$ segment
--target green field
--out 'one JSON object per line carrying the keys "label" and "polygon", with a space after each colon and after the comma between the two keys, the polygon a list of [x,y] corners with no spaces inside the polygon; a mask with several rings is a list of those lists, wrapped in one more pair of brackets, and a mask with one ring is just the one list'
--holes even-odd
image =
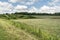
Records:
{"label": "green field", "polygon": [[14,19],[10,20],[4,19],[0,19],[0,40],[60,40],[60,19]]}

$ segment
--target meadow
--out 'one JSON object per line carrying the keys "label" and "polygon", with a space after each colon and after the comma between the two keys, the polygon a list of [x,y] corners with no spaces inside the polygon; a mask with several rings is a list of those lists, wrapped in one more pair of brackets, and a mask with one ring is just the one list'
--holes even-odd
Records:
{"label": "meadow", "polygon": [[49,14],[47,13],[33,13],[21,12],[17,13],[19,12],[15,13],[8,14],[10,13],[3,14],[0,14],[0,40],[60,40],[60,13]]}
{"label": "meadow", "polygon": [[5,19],[0,19],[0,40],[60,40],[60,19],[13,19],[9,20]]}

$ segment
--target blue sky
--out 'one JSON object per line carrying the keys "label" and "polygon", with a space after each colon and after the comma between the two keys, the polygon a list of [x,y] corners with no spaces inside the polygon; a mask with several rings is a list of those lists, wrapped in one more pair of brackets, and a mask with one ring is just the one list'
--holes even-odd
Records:
{"label": "blue sky", "polygon": [[6,13],[19,12],[33,12],[44,13],[42,12],[49,13],[60,12],[60,0],[0,0],[0,13]]}

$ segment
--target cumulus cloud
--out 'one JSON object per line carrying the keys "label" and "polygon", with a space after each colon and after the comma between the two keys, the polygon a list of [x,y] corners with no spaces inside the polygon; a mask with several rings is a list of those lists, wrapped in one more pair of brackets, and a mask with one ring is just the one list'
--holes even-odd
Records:
{"label": "cumulus cloud", "polygon": [[14,8],[15,12],[25,12],[26,11],[28,7],[24,5],[18,5]]}
{"label": "cumulus cloud", "polygon": [[45,13],[54,13],[55,11],[55,7],[50,7],[45,5],[40,8],[40,12]]}
{"label": "cumulus cloud", "polygon": [[9,12],[11,12],[13,7],[13,5],[7,2],[1,2],[0,0],[0,13]]}
{"label": "cumulus cloud", "polygon": [[60,12],[60,0],[50,0],[52,1],[48,3],[48,7],[47,5],[45,5],[40,8],[40,12],[44,12],[51,13]]}
{"label": "cumulus cloud", "polygon": [[37,8],[33,6],[34,7],[32,7],[27,11],[31,13],[33,12],[37,12]]}
{"label": "cumulus cloud", "polygon": [[10,2],[15,3],[23,0],[7,0]]}
{"label": "cumulus cloud", "polygon": [[28,7],[23,5],[22,5],[18,5],[14,8],[19,10],[22,9],[26,9]]}
{"label": "cumulus cloud", "polygon": [[50,7],[52,4],[53,6],[60,5],[59,2],[60,4],[60,0],[51,0],[51,2],[49,2]]}
{"label": "cumulus cloud", "polygon": [[26,12],[28,7],[24,5],[20,5],[14,6],[10,3],[6,2],[0,2],[0,13],[9,13],[20,12]]}
{"label": "cumulus cloud", "polygon": [[19,3],[27,5],[31,5],[35,3],[36,2],[38,2],[38,0],[9,0],[9,2],[16,3],[18,2]]}
{"label": "cumulus cloud", "polygon": [[59,2],[60,0],[52,0],[52,2]]}
{"label": "cumulus cloud", "polygon": [[[59,0],[52,0],[52,1],[47,4],[49,5],[43,5],[42,7],[38,8],[34,6],[27,7],[29,6],[27,5],[31,5],[35,3],[36,2],[38,2],[38,0],[9,0],[9,2],[3,2],[0,1],[0,13],[5,13],[18,12],[29,12],[33,13],[31,12],[42,13],[49,13],[60,12],[60,5],[56,5],[56,3],[60,2]],[[25,5],[16,4],[18,5],[14,6],[12,5],[14,4],[11,4],[14,3],[18,2],[17,3],[19,2],[23,4]],[[10,3],[11,1],[13,3],[11,3]],[[38,4],[37,3],[37,5],[38,5]],[[54,6],[51,6],[52,5]]]}
{"label": "cumulus cloud", "polygon": [[52,6],[54,7],[44,5],[44,6],[41,7],[40,10],[41,13],[51,13],[60,12],[60,6]]}
{"label": "cumulus cloud", "polygon": [[50,7],[52,6],[43,5],[43,6],[38,9],[39,8],[34,7],[30,8],[28,12],[32,12],[31,13],[33,12],[40,13],[52,13],[52,14],[56,12],[60,12],[60,6],[56,6]]}

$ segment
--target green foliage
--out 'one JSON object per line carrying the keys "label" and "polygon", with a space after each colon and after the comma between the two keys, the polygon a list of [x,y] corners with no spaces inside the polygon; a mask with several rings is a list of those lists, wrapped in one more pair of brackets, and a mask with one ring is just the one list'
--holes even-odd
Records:
{"label": "green foliage", "polygon": [[0,14],[0,18],[7,19],[20,19],[18,18],[22,19],[20,18],[24,19],[35,18],[35,17],[31,15],[27,15],[15,14]]}
{"label": "green foliage", "polygon": [[9,13],[4,14],[0,14],[0,18],[7,19],[37,19],[35,18],[40,19],[46,18],[55,19],[60,19],[59,15],[60,17],[60,13],[51,14],[50,12],[50,14],[46,13],[34,13],[22,12],[18,12],[14,13],[9,14]]}

